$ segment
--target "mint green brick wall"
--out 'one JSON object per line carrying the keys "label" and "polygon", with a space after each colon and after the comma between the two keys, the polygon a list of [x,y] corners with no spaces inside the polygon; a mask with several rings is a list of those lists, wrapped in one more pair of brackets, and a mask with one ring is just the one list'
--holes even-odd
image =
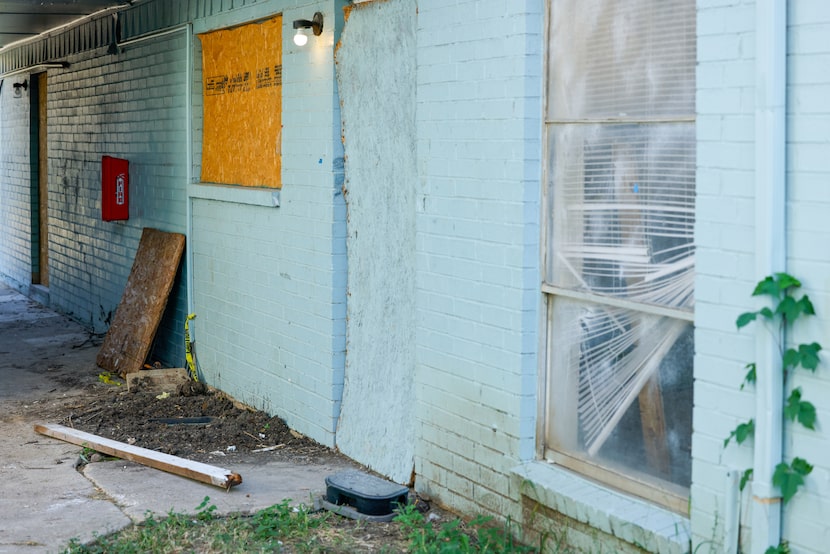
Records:
{"label": "mint green brick wall", "polygon": [[[186,165],[184,72],[186,55],[184,34],[135,45],[117,55],[108,55],[102,50],[71,56],[69,69],[50,69],[47,76],[49,259],[49,297],[53,307],[72,316],[95,332],[105,332],[123,292],[143,226],[178,232],[185,231],[185,179]],[[31,279],[31,252],[35,240],[31,234],[29,153],[29,94],[13,99],[10,85],[3,93],[5,100],[0,111],[5,137],[0,164],[2,204],[4,229],[0,267],[7,280],[25,291]],[[101,217],[101,157],[107,154],[130,160],[130,220],[125,222],[102,222]],[[153,355],[166,364],[183,364],[182,322],[185,308],[182,282],[177,283]]]}
{"label": "mint green brick wall", "polygon": [[[185,79],[187,38],[183,32],[129,46],[115,56],[102,51],[73,57],[70,68],[49,73],[48,97],[49,137],[50,294],[53,307],[68,313],[97,332],[105,332],[123,292],[144,226],[174,232],[185,233],[186,138]],[[101,158],[104,154],[128,159],[130,164],[130,218],[123,222],[104,222],[101,218]],[[183,322],[186,309],[183,278],[177,281],[152,357],[169,365],[183,365]]]}
{"label": "mint green brick wall", "polygon": [[[279,208],[272,206],[270,192],[195,184],[191,186],[194,310],[198,317],[193,323],[198,362],[206,380],[246,403],[283,417],[292,428],[327,445],[332,445],[340,407],[345,359],[346,294],[345,206],[342,194],[343,156],[334,74],[334,46],[336,33],[342,24],[342,2],[272,2],[196,22],[197,33],[283,12],[282,188]],[[194,81],[194,178],[198,181],[201,128],[201,53],[196,39],[194,61],[197,77]],[[301,48],[293,44],[292,20],[311,17],[316,10],[324,13],[324,33]]]}

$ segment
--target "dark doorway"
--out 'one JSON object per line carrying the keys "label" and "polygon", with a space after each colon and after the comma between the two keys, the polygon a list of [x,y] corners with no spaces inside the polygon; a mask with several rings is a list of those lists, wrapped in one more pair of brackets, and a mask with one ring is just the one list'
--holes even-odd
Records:
{"label": "dark doorway", "polygon": [[48,287],[49,283],[48,258],[48,159],[47,136],[47,75],[45,72],[30,76],[30,148],[31,184],[32,284]]}

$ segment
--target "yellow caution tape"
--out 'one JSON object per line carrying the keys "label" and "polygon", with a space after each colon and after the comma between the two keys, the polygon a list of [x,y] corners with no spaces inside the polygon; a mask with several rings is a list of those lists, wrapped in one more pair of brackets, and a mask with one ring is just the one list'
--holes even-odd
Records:
{"label": "yellow caution tape", "polygon": [[189,328],[189,321],[195,318],[197,314],[188,314],[185,323],[185,348],[187,365],[191,376],[194,381],[198,381],[198,375],[193,356]]}

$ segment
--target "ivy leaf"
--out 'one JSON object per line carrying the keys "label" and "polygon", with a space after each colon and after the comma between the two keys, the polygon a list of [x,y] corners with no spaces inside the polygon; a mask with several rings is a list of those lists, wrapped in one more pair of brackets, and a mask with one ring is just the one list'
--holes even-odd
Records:
{"label": "ivy leaf", "polygon": [[790,367],[795,368],[799,365],[800,360],[800,356],[798,351],[794,348],[790,348],[785,351],[782,361],[785,370]]}
{"label": "ivy leaf", "polygon": [[739,329],[745,326],[754,321],[757,317],[757,312],[747,312],[739,315],[736,321],[737,328]]}
{"label": "ivy leaf", "polygon": [[790,288],[797,288],[801,287],[801,282],[797,279],[791,275],[786,273],[781,272],[774,275],[776,279],[778,287],[781,291],[785,291]]}
{"label": "ivy leaf", "polygon": [[776,308],[775,313],[783,316],[790,323],[795,321],[800,315],[815,315],[814,307],[808,297],[805,294],[801,299],[797,300],[790,296],[784,297]]}
{"label": "ivy leaf", "polygon": [[754,362],[746,365],[744,368],[748,370],[742,383],[740,388],[742,391],[745,385],[754,385],[756,382],[757,373],[756,372],[756,365]]}
{"label": "ivy leaf", "polygon": [[773,475],[773,485],[778,486],[782,494],[782,499],[784,503],[788,502],[796,493],[800,487],[804,484],[804,477],[812,471],[813,466],[801,458],[795,458],[791,466],[783,462],[778,464]]}
{"label": "ivy leaf", "polygon": [[798,317],[799,313],[800,313],[797,308],[795,299],[789,296],[786,296],[781,300],[776,308],[775,313],[783,315],[785,319],[791,322]]}
{"label": "ivy leaf", "polygon": [[739,484],[739,491],[743,491],[747,483],[751,480],[754,471],[753,468],[750,468],[745,470],[742,474]]}
{"label": "ivy leaf", "polygon": [[724,441],[724,447],[728,446],[729,443],[734,436],[736,443],[741,444],[750,437],[754,436],[755,426],[754,419],[749,419],[746,423],[742,423],[737,426]]}
{"label": "ivy leaf", "polygon": [[757,284],[752,294],[754,296],[768,295],[775,299],[780,298],[781,289],[778,282],[771,276],[767,276]]}
{"label": "ivy leaf", "polygon": [[786,293],[790,288],[800,288],[801,282],[793,276],[786,273],[775,273],[774,276],[768,276],[758,283],[752,294],[754,296],[766,295],[776,299],[780,298],[782,293]]}
{"label": "ivy leaf", "polygon": [[781,489],[782,498],[784,503],[788,502],[796,493],[799,487],[804,484],[804,480],[801,475],[791,470],[789,465],[782,462],[776,466],[773,476],[773,484]]}
{"label": "ivy leaf", "polygon": [[811,430],[815,430],[816,413],[816,409],[812,403],[800,400],[802,396],[800,388],[796,388],[791,391],[787,401],[787,405],[784,408],[784,415],[791,421],[799,420],[797,421],[806,428]]}
{"label": "ivy leaf", "polygon": [[771,546],[766,550],[764,554],[791,554],[791,550],[790,550],[788,542],[782,540],[777,547]]}
{"label": "ivy leaf", "polygon": [[792,469],[796,472],[803,476],[810,474],[814,467],[804,459],[797,457],[793,459],[792,465]]}
{"label": "ivy leaf", "polygon": [[794,369],[800,365],[806,369],[815,372],[820,362],[819,352],[823,349],[820,344],[814,342],[810,344],[800,344],[797,349],[793,348],[789,348],[784,354],[782,361],[785,369],[792,367]]}
{"label": "ivy leaf", "polygon": [[762,316],[768,320],[772,320],[773,319],[775,314],[773,312],[770,308],[766,307],[765,307],[758,311],[758,314]]}
{"label": "ivy leaf", "polygon": [[803,344],[799,345],[800,363],[804,368],[815,372],[820,361],[818,353],[822,349],[821,345],[816,342],[809,344]]}
{"label": "ivy leaf", "polygon": [[813,305],[806,293],[798,302],[798,303],[801,308],[802,313],[806,315],[815,315],[815,310]]}

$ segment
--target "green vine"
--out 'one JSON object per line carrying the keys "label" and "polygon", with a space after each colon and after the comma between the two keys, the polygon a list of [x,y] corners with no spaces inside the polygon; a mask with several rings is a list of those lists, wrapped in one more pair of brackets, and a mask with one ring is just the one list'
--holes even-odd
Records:
{"label": "green vine", "polygon": [[[785,273],[777,273],[759,282],[753,292],[752,296],[769,296],[772,303],[772,307],[764,307],[757,311],[743,313],[736,319],[736,326],[740,329],[759,319],[771,326],[777,340],[782,359],[784,387],[786,391],[787,377],[798,368],[815,373],[820,361],[819,352],[823,349],[819,343],[800,344],[791,348],[784,349],[784,332],[800,318],[815,315],[814,307],[807,295],[795,297],[795,291],[802,286],[799,280]],[[803,458],[795,457],[790,464],[783,462],[776,466],[771,482],[780,489],[783,502],[788,502],[804,484],[804,479],[814,467]],[[785,419],[799,424],[807,429],[814,430],[817,418],[815,405],[803,399],[801,387],[790,389],[783,411]],[[738,445],[755,435],[755,420],[751,419],[738,425],[723,442],[725,449],[733,438]],[[756,363],[749,363],[744,367],[747,371],[741,389],[756,382]],[[753,476],[753,471],[751,467],[743,472],[739,485],[741,492]]]}

